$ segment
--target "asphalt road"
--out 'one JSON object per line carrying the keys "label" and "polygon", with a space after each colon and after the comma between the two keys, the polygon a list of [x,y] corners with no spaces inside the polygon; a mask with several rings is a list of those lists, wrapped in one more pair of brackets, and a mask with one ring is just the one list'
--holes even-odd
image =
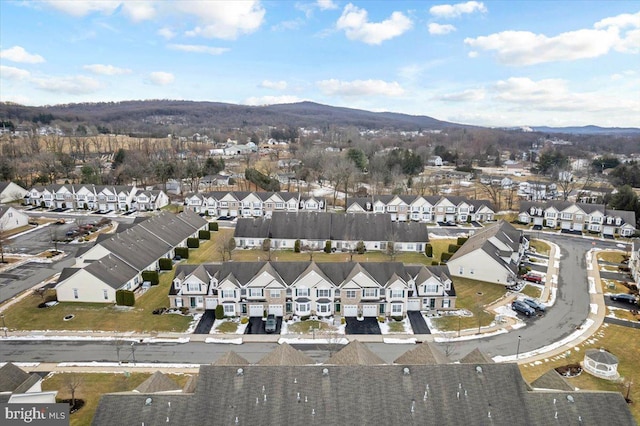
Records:
{"label": "asphalt road", "polygon": [[[585,256],[586,251],[593,247],[592,240],[558,235],[544,234],[539,237],[555,242],[561,249],[561,262],[556,303],[544,316],[527,319],[528,326],[512,332],[486,338],[439,345],[450,354],[452,359],[458,359],[477,347],[490,355],[515,355],[520,335],[520,353],[540,348],[567,336],[583,323],[589,313],[589,298]],[[43,362],[86,361],[117,361],[116,345],[112,342],[6,341],[0,347],[0,361]],[[275,343],[249,343],[241,345],[208,344],[194,342],[183,344],[171,343],[135,344],[135,357],[138,362],[210,363],[231,349],[252,362],[256,362],[275,347]],[[386,345],[381,343],[367,345],[389,363],[412,347],[405,345]],[[300,347],[319,362],[327,358],[335,348],[312,345],[305,345]],[[596,248],[615,248],[615,242],[596,241]],[[122,360],[132,355],[130,348],[121,348],[120,353]],[[52,265],[52,269],[61,267],[65,260]],[[43,274],[52,272],[47,268]]]}

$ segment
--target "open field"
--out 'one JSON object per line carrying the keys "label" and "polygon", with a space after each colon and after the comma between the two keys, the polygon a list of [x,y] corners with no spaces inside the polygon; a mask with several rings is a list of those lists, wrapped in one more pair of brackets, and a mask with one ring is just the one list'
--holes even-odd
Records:
{"label": "open field", "polygon": [[619,358],[618,371],[623,379],[621,383],[617,383],[597,378],[585,372],[574,378],[568,378],[567,381],[573,386],[585,390],[618,391],[626,395],[627,389],[627,383],[632,382],[629,396],[635,403],[628,405],[636,420],[640,421],[640,371],[637,367],[640,350],[640,330],[616,325],[604,324],[592,338],[578,346],[579,350],[571,350],[561,356],[554,357],[539,365],[523,364],[519,367],[526,381],[531,382],[546,372],[550,369],[581,362],[587,349],[597,349],[604,348]]}
{"label": "open field", "polygon": [[[132,391],[148,378],[152,374],[146,373],[132,373],[128,376],[122,373],[57,373],[46,377],[42,384],[43,391],[58,390],[57,400],[71,399],[68,383],[72,375],[74,380],[79,380],[80,384],[75,393],[75,398],[85,400],[85,405],[79,410],[70,416],[70,426],[85,426],[90,425],[101,395],[105,393]],[[180,386],[184,387],[190,375],[173,374],[167,375]]]}

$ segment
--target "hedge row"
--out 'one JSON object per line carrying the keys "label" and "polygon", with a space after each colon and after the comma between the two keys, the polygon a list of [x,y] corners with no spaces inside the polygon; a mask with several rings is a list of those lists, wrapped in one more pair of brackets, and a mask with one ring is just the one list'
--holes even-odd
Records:
{"label": "hedge row", "polygon": [[167,271],[172,270],[173,264],[171,259],[167,258],[160,258],[159,261],[159,266],[160,270]]}
{"label": "hedge row", "polygon": [[[157,271],[153,271],[147,270],[142,272],[141,276],[142,276],[143,281],[149,281],[152,286],[154,285],[158,285],[159,283],[159,275]],[[169,259],[165,259],[169,261],[171,260]]]}
{"label": "hedge row", "polygon": [[187,247],[190,248],[198,248],[199,246],[199,239],[194,237],[191,237],[187,239]]}
{"label": "hedge row", "polygon": [[204,240],[210,240],[211,235],[210,231],[206,230],[200,230],[199,233],[199,239]]}
{"label": "hedge row", "polygon": [[180,256],[183,259],[188,259],[189,257],[189,251],[188,247],[176,247],[174,251],[176,256]]}
{"label": "hedge row", "polygon": [[126,306],[134,306],[135,304],[135,296],[133,291],[127,290],[117,290],[116,293],[116,303],[117,305]]}
{"label": "hedge row", "polygon": [[218,231],[219,227],[217,222],[210,222],[208,225],[209,232],[210,231]]}

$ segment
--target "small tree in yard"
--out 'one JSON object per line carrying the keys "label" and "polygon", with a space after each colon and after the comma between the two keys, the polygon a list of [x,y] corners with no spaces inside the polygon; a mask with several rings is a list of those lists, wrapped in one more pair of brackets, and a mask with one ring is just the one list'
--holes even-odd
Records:
{"label": "small tree in yard", "polygon": [[75,395],[78,388],[82,385],[83,381],[82,377],[76,374],[72,373],[65,375],[64,381],[64,385],[71,395],[71,408],[75,407],[76,401]]}
{"label": "small tree in yard", "polygon": [[217,305],[215,309],[215,318],[219,320],[223,319],[224,317],[224,310],[223,305]]}
{"label": "small tree in yard", "polygon": [[300,253],[301,249],[301,244],[300,240],[295,240],[294,245],[294,252],[296,253]]}
{"label": "small tree in yard", "polygon": [[331,249],[332,249],[331,245],[331,241],[329,240],[328,239],[325,243],[324,253],[331,253]]}
{"label": "small tree in yard", "polygon": [[366,250],[366,247],[364,242],[363,241],[359,241],[356,245],[356,252],[359,254],[364,254]]}
{"label": "small tree in yard", "polygon": [[397,250],[395,246],[395,242],[393,241],[388,241],[387,244],[387,255],[390,257],[391,261],[394,261],[397,255]]}
{"label": "small tree in yard", "polygon": [[432,245],[428,243],[425,247],[425,255],[428,257],[432,257],[433,255],[433,249]]}

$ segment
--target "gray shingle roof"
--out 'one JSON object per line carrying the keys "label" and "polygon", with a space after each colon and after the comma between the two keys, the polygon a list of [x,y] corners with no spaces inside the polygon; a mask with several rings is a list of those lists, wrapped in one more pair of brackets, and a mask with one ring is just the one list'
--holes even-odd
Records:
{"label": "gray shingle roof", "polygon": [[88,272],[103,282],[115,289],[119,289],[121,287],[127,282],[135,277],[140,272],[120,259],[112,255],[108,255],[97,261],[92,263],[83,269]]}
{"label": "gray shingle roof", "polygon": [[479,364],[494,363],[493,359],[476,347],[476,348],[463,357],[459,361],[460,363],[469,364]]}
{"label": "gray shingle roof", "polygon": [[233,425],[389,425],[393,426],[420,425],[539,425],[566,424],[591,426],[636,424],[621,394],[612,392],[531,391],[523,379],[516,363],[501,364],[389,365],[374,366],[360,365],[338,366],[317,365],[303,366],[244,366],[240,375],[236,366],[201,366],[197,389],[193,395],[175,395],[111,394],[101,397],[92,425],[182,425],[186,426],[208,424]]}
{"label": "gray shingle roof", "polygon": [[535,389],[555,390],[568,391],[575,391],[575,388],[568,383],[555,369],[551,369],[531,383],[531,387]]}
{"label": "gray shingle roof", "polygon": [[585,356],[599,363],[605,363],[603,364],[613,365],[618,363],[618,358],[612,354],[602,349],[590,349],[585,352]]}
{"label": "gray shingle roof", "polygon": [[292,366],[311,365],[315,364],[315,361],[301,351],[295,349],[286,343],[283,343],[264,357],[258,362],[258,365],[267,366]]}
{"label": "gray shingle roof", "polygon": [[349,365],[353,366],[360,365],[380,365],[385,364],[385,361],[383,360],[362,343],[357,340],[354,340],[337,352],[326,361],[325,364],[332,365]]}
{"label": "gray shingle roof", "polygon": [[233,351],[229,351],[216,360],[213,364],[214,365],[240,366],[249,365],[249,362],[244,358]]}
{"label": "gray shingle roof", "polygon": [[17,388],[24,382],[30,378],[30,374],[26,372],[11,362],[8,362],[0,368],[0,392],[13,392]]}
{"label": "gray shingle roof", "polygon": [[161,372],[157,371],[150,376],[134,390],[140,393],[152,393],[172,391],[176,391],[182,389],[176,382]]}
{"label": "gray shingle roof", "polygon": [[393,364],[403,364],[407,365],[416,364],[420,365],[425,364],[446,364],[451,362],[448,357],[432,344],[428,342],[425,342],[406,352],[395,360]]}

